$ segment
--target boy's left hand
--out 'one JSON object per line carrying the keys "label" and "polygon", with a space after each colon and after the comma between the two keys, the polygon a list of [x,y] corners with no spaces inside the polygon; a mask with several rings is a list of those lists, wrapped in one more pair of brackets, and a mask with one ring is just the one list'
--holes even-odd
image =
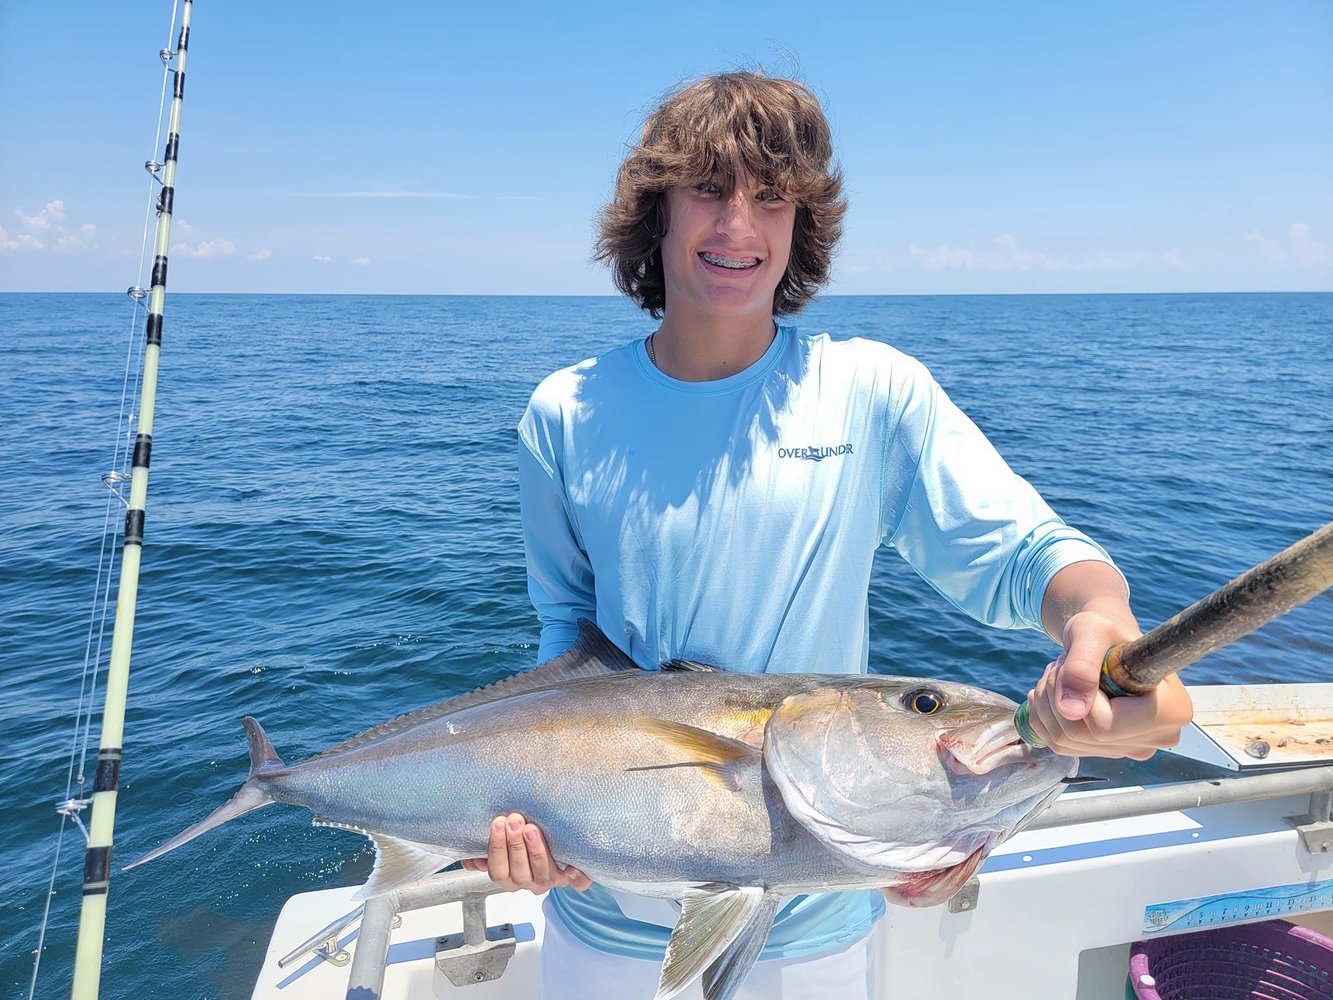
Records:
{"label": "boy's left hand", "polygon": [[1183,684],[1173,674],[1145,696],[1109,699],[1098,689],[1104,655],[1111,646],[1138,637],[1138,628],[1090,610],[1071,615],[1063,631],[1064,652],[1048,666],[1034,689],[1028,693],[1030,721],[1038,736],[1059,754],[1147,760],[1158,750],[1178,744],[1182,729],[1192,719],[1192,702]]}

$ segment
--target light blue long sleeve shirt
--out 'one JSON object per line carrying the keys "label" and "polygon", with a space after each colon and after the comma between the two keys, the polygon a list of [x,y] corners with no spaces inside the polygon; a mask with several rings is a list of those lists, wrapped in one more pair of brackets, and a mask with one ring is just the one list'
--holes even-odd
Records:
{"label": "light blue long sleeve shirt", "polygon": [[[531,596],[541,624],[540,663],[572,645],[578,618],[590,618],[647,670],[676,657],[745,671],[863,673],[869,660],[868,589],[874,552],[882,543],[894,547],[930,585],[970,616],[1001,628],[1040,628],[1045,589],[1060,568],[1083,560],[1111,561],[1103,549],[1058,518],[1026,481],[1016,475],[919,362],[884,344],[858,339],[839,341],[781,325],[768,351],[752,367],[717,382],[674,381],[651,364],[640,339],[546,378],[536,390],[520,425],[520,492]],[[863,893],[810,898],[782,914],[772,939],[786,955],[874,920],[883,905]],[[561,896],[556,905],[572,930],[589,944],[623,954],[660,954],[661,941],[608,914],[609,898]]]}

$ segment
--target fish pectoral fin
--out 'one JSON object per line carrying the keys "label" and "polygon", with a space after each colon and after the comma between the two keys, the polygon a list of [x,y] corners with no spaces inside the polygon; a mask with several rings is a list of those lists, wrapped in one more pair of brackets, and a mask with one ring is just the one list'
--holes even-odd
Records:
{"label": "fish pectoral fin", "polygon": [[760,955],[782,901],[781,893],[769,890],[765,893],[740,932],[720,956],[709,965],[704,974],[703,993],[705,1000],[731,1000]]}
{"label": "fish pectoral fin", "polygon": [[730,945],[747,929],[768,895],[759,887],[728,887],[719,891],[693,890],[682,899],[682,911],[668,942],[655,1000],[668,1000],[676,996],[712,967],[713,963],[726,953]]}
{"label": "fish pectoral fin", "polygon": [[638,718],[632,721],[634,726],[644,732],[654,736],[688,756],[689,760],[682,763],[700,768],[708,779],[720,787],[734,791],[739,788],[740,771],[746,765],[759,763],[763,752],[743,742],[689,725],[655,718]]}
{"label": "fish pectoral fin", "polygon": [[[361,831],[372,840],[376,850],[376,861],[372,873],[367,881],[354,895],[353,899],[360,900],[384,894],[422,879],[453,863],[458,859],[441,854],[434,848],[380,833]],[[325,822],[320,825],[338,825]]]}
{"label": "fish pectoral fin", "polygon": [[925,907],[939,905],[955,896],[983,864],[989,852],[988,847],[980,847],[961,862],[951,867],[923,873],[906,873],[893,883],[880,888],[881,894],[889,904],[912,907]]}

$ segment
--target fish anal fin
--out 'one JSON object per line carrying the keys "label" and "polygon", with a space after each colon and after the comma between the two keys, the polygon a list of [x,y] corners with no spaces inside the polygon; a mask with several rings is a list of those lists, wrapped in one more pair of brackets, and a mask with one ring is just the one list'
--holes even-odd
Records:
{"label": "fish anal fin", "polygon": [[376,741],[423,722],[471,707],[496,701],[523,693],[552,687],[569,681],[642,669],[591,621],[580,618],[578,636],[569,650],[537,666],[473,691],[425,707],[388,721],[332,746],[317,756],[325,757],[344,752]]}
{"label": "fish anal fin", "polygon": [[682,910],[667,946],[655,1000],[671,1000],[702,975],[748,927],[766,897],[765,889],[757,887],[730,887],[720,891],[690,891],[682,901]]}
{"label": "fish anal fin", "polygon": [[703,994],[705,1000],[731,1000],[758,959],[772,927],[773,921],[782,903],[781,893],[770,890],[765,893],[741,931],[721,955],[708,966],[704,973]]}
{"label": "fish anal fin", "polygon": [[[381,895],[422,879],[453,863],[456,859],[440,853],[438,849],[381,833],[375,833],[357,830],[366,833],[376,848],[376,861],[371,875],[367,881],[354,895],[354,899],[359,900]],[[347,829],[357,828],[322,820],[319,825],[332,826]]]}
{"label": "fish anal fin", "polygon": [[640,730],[661,740],[688,757],[687,764],[698,767],[708,779],[723,789],[738,790],[741,769],[748,764],[758,764],[762,758],[762,751],[744,742],[693,726],[661,719],[643,717],[633,720],[633,725]]}

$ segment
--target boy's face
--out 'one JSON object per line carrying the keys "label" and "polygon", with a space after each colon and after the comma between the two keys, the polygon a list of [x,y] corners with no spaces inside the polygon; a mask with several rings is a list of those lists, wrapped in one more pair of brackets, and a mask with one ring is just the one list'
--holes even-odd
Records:
{"label": "boy's face", "polygon": [[795,205],[747,175],[741,176],[731,197],[723,196],[720,185],[707,181],[694,185],[677,185],[666,194],[668,230],[660,245],[664,270],[666,307],[669,315],[701,313],[712,317],[754,321],[761,314],[771,319],[775,289],[785,272],[790,258],[795,218]]}

